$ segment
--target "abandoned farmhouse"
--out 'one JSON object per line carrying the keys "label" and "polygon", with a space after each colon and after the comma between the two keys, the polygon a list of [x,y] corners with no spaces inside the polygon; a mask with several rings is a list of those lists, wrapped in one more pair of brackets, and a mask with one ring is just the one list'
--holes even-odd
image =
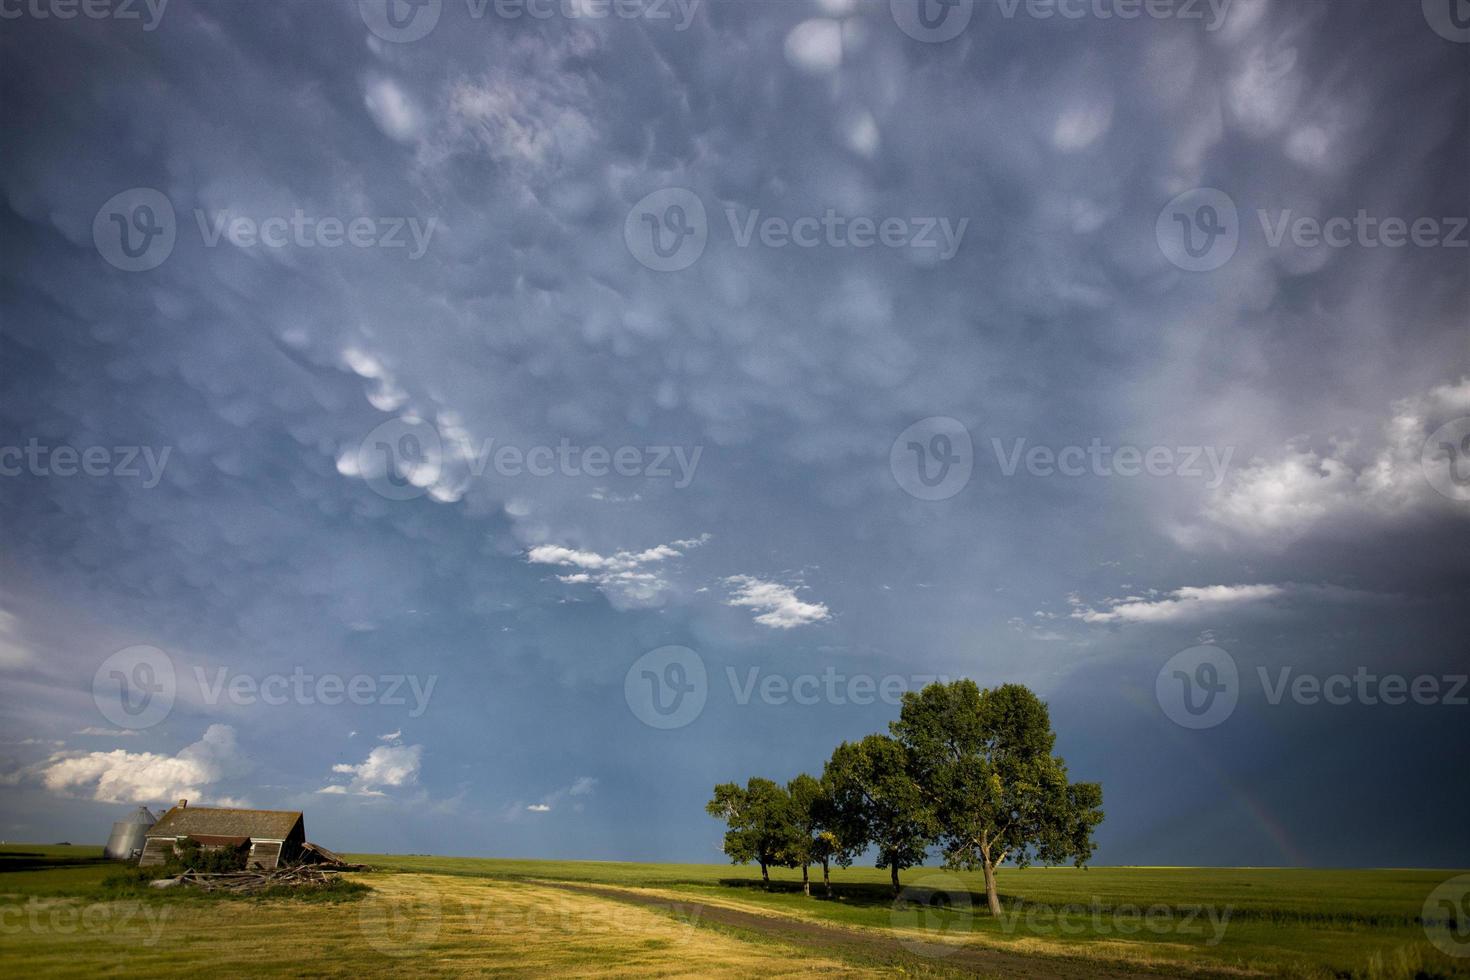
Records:
{"label": "abandoned farmhouse", "polygon": [[192,839],[207,849],[229,849],[248,850],[245,863],[246,868],[268,870],[298,861],[306,844],[303,814],[299,811],[279,811],[188,806],[187,800],[181,800],[145,832],[145,841],[139,862],[140,867],[161,866],[185,839]]}

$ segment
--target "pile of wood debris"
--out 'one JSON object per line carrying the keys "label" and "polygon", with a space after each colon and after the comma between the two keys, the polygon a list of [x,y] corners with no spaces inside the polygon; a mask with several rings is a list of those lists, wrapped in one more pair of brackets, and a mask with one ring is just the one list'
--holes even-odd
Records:
{"label": "pile of wood debris", "polygon": [[159,879],[153,883],[153,887],[189,886],[212,892],[250,893],[280,886],[299,888],[321,887],[333,883],[343,871],[361,870],[361,866],[328,867],[304,865],[295,865],[267,871],[253,871],[214,873],[205,873],[188,870],[176,878]]}
{"label": "pile of wood debris", "polygon": [[151,887],[162,888],[189,886],[212,892],[250,893],[280,886],[299,888],[313,888],[325,886],[335,881],[341,873],[366,870],[367,865],[349,863],[336,854],[318,845],[307,843],[302,850],[301,863],[265,870],[210,873],[187,870],[177,877],[159,879],[151,883]]}

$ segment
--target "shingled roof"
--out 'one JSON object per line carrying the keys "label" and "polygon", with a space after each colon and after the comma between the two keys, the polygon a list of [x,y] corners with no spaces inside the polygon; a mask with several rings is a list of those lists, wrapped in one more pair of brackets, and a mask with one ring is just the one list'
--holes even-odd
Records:
{"label": "shingled roof", "polygon": [[176,806],[165,813],[147,833],[148,837],[175,837],[194,836],[248,838],[271,840],[285,840],[303,817],[301,811],[276,811],[247,809]]}

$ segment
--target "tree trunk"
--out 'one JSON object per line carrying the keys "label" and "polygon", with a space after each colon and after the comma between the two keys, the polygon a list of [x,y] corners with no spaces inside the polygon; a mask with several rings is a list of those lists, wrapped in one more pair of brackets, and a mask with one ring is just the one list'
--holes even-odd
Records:
{"label": "tree trunk", "polygon": [[982,863],[988,908],[992,916],[999,918],[1002,912],[998,897],[994,864],[986,857]]}
{"label": "tree trunk", "polygon": [[810,887],[808,871],[808,865],[804,863],[802,866],[802,875],[803,893],[805,896],[810,897]]}
{"label": "tree trunk", "polygon": [[824,857],[822,861],[823,873],[823,880],[825,888],[826,897],[831,898],[832,892],[830,881],[830,876],[829,859]]}
{"label": "tree trunk", "polygon": [[767,889],[769,889],[770,878],[767,864],[765,860],[761,860],[760,863],[762,878],[764,884]]}
{"label": "tree trunk", "polygon": [[896,861],[891,864],[891,879],[895,899],[901,895],[901,889],[899,875],[899,867]]}

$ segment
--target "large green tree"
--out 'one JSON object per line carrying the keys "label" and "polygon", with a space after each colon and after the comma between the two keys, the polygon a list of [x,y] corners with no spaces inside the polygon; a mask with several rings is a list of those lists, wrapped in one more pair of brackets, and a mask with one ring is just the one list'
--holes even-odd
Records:
{"label": "large green tree", "polygon": [[792,841],[796,835],[792,820],[791,798],[785,788],[768,779],[753,776],[744,787],[734,782],[717,785],[706,809],[710,815],[725,820],[728,828],[724,836],[723,850],[733,863],[740,864],[754,860],[759,863],[763,881],[769,886],[769,867],[793,864]]}
{"label": "large green tree", "polygon": [[939,838],[949,867],[983,870],[989,910],[997,916],[1001,911],[996,884],[996,868],[1008,859],[1021,868],[1030,863],[1057,864],[1070,861],[1082,868],[1094,850],[1093,831],[1103,818],[1101,787],[1095,783],[1069,783],[1065,762],[1052,754],[1055,739],[1046,705],[1024,686],[1010,684],[983,690],[970,680],[947,682],[904,694],[899,720],[890,725],[894,737],[905,749],[910,775],[940,828]]}
{"label": "large green tree", "polygon": [[857,742],[844,742],[835,750],[824,771],[824,779],[831,788],[834,811],[833,822],[838,838],[845,846],[859,851],[871,844],[877,851],[876,867],[889,867],[895,896],[901,893],[899,871],[923,863],[927,848],[938,836],[934,809],[911,775],[906,747],[893,738],[875,733]]}

